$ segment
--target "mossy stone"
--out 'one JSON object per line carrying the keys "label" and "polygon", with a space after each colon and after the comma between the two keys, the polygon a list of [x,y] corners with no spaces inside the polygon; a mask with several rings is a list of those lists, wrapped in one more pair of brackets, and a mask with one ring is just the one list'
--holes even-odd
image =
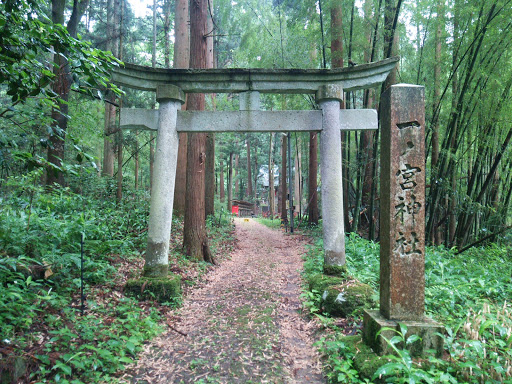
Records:
{"label": "mossy stone", "polygon": [[[17,383],[19,379],[27,373],[28,365],[26,359],[20,356],[14,356],[16,357],[9,356],[4,363],[6,365],[0,365],[0,383],[3,384]],[[7,369],[4,368],[7,367]]]}
{"label": "mossy stone", "polygon": [[339,266],[337,265],[324,265],[323,270],[323,272],[325,275],[342,277],[346,277],[347,272],[347,268],[346,265]]}
{"label": "mossy stone", "polygon": [[142,277],[138,279],[132,279],[127,281],[124,290],[126,295],[138,298],[140,300],[155,300],[160,303],[164,302],[168,302],[173,299],[181,296],[181,279],[180,275],[170,274],[165,278],[156,278]]}
{"label": "mossy stone", "polygon": [[353,280],[348,280],[339,285],[335,285],[327,287],[322,296],[322,306],[323,310],[333,316],[338,316],[345,317],[362,312],[362,310],[371,308],[374,304],[372,297],[374,293],[373,289],[369,285]]}
{"label": "mossy stone", "polygon": [[[373,352],[371,348],[364,343],[360,334],[355,336],[345,336],[340,339],[346,346],[349,351],[354,355],[353,359],[354,367],[359,373],[360,378],[364,379],[365,378],[371,381],[374,374],[380,367],[389,362],[389,360],[380,356]],[[377,379],[371,382],[378,383],[385,381]]]}
{"label": "mossy stone", "polygon": [[329,276],[320,273],[314,275],[310,277],[308,282],[310,291],[316,290],[318,292],[323,293],[327,287],[335,285],[339,285],[344,282],[344,278],[341,277]]}

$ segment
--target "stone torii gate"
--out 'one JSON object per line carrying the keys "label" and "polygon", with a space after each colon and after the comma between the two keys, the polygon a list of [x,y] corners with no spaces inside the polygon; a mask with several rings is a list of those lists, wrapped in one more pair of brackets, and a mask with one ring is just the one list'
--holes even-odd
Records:
{"label": "stone torii gate", "polygon": [[[141,90],[156,92],[156,98],[159,103],[159,110],[122,109],[120,125],[124,128],[157,130],[157,139],[147,245],[144,272],[145,276],[165,276],[167,272],[169,239],[172,219],[173,197],[178,146],[178,132],[267,132],[320,131],[321,187],[325,266],[335,269],[345,264],[345,238],[343,217],[342,164],[340,144],[342,130],[378,129],[377,112],[373,110],[340,110],[340,103],[343,98],[343,92],[374,87],[381,84],[396,64],[397,57],[379,62],[361,65],[351,68],[327,70],[277,69],[158,69],[127,64],[114,72],[113,79],[117,84]],[[240,111],[216,112],[179,110],[185,99],[185,93],[240,93]],[[315,94],[321,111],[260,111],[259,92],[281,94]]]}
{"label": "stone torii gate", "polygon": [[[373,110],[340,110],[343,92],[374,87],[381,84],[396,64],[398,57],[379,62],[361,65],[351,68],[324,70],[278,69],[157,69],[129,64],[114,71],[113,79],[118,85],[155,92],[159,110],[123,109],[121,115],[121,128],[157,130],[157,138],[144,277],[166,277],[168,270],[168,258],[178,146],[178,132],[269,132],[320,131],[321,184],[324,256],[324,267],[335,271],[345,265],[345,242],[343,206],[341,142],[341,130],[378,129],[377,112]],[[382,97],[381,212],[380,311],[365,313],[364,340],[379,353],[387,352],[384,336],[390,336],[389,331],[378,332],[384,327],[398,328],[398,322],[407,322],[413,333],[421,335],[422,341],[414,344],[419,354],[426,348],[441,349],[443,340],[434,334],[441,331],[441,327],[424,316],[424,193],[425,183],[424,160],[424,88],[419,86],[400,85],[389,88]],[[185,93],[240,93],[240,110],[227,112],[187,111],[179,110],[185,99]],[[314,94],[321,111],[260,111],[259,92],[282,94]]]}

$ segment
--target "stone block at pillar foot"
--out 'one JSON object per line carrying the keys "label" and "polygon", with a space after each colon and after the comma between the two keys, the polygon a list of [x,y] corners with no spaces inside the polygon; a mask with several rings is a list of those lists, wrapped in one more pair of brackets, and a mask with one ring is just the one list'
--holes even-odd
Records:
{"label": "stone block at pillar foot", "polygon": [[[406,347],[413,357],[424,356],[428,350],[434,350],[437,356],[442,355],[443,345],[443,339],[439,334],[444,333],[444,327],[438,323],[426,317],[420,321],[398,321],[386,319],[378,310],[365,310],[363,318],[363,340],[368,345],[377,353],[381,355],[392,354],[392,349],[389,344],[385,339],[389,340],[394,336],[398,334],[395,331],[400,331],[400,324],[407,326],[406,340],[412,335],[417,335],[420,339]],[[404,345],[398,345],[398,348],[404,348]]]}

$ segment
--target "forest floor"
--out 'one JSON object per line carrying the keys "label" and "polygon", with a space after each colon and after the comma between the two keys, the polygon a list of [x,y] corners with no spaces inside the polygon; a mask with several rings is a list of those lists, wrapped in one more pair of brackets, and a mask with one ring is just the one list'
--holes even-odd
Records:
{"label": "forest floor", "polygon": [[308,321],[301,313],[300,293],[302,262],[306,240],[300,235],[292,235],[273,230],[253,220],[236,219],[236,230],[237,246],[230,259],[225,259],[197,286],[190,290],[184,300],[183,306],[172,314],[172,329],[144,347],[136,367],[129,369],[125,378],[134,383],[324,383],[319,356],[313,344],[318,325],[313,321]]}

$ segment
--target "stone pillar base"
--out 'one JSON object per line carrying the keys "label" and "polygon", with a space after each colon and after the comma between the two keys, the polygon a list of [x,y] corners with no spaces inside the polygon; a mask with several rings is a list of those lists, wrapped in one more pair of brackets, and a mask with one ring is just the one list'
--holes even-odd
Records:
{"label": "stone pillar base", "polygon": [[[377,310],[365,310],[363,320],[363,341],[372,348],[374,352],[380,355],[393,354],[393,350],[389,344],[384,338],[389,340],[398,334],[394,330],[400,331],[400,327],[399,323],[407,326],[407,333],[404,338],[406,339],[412,335],[418,335],[421,339],[407,346],[406,347],[414,358],[425,354],[427,350],[435,350],[436,355],[441,356],[443,349],[443,338],[436,333],[444,334],[444,327],[440,324],[431,319],[425,317],[423,321],[399,321],[387,319]],[[381,331],[384,328],[390,328],[393,330],[385,330]],[[398,345],[398,348],[404,348],[404,345]],[[377,337],[379,330],[381,332]]]}

